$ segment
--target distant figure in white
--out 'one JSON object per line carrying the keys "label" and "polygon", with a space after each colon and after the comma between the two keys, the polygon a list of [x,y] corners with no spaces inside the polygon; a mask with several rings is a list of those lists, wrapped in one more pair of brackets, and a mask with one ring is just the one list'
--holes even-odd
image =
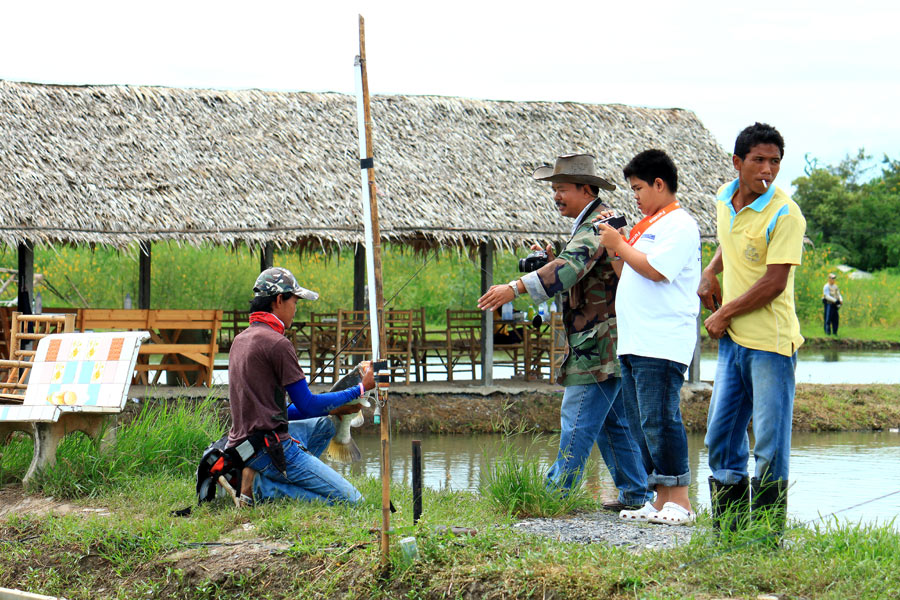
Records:
{"label": "distant figure in white", "polygon": [[837,335],[839,323],[839,309],[842,304],[843,300],[840,290],[836,282],[836,274],[830,272],[827,282],[823,288],[824,322],[825,335]]}

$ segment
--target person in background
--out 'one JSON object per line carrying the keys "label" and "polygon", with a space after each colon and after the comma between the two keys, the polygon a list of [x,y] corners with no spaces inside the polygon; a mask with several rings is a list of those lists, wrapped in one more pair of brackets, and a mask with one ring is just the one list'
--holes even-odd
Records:
{"label": "person in background", "polygon": [[823,288],[824,322],[825,335],[837,335],[839,323],[839,310],[843,301],[841,293],[836,281],[836,274],[830,272],[826,283]]}

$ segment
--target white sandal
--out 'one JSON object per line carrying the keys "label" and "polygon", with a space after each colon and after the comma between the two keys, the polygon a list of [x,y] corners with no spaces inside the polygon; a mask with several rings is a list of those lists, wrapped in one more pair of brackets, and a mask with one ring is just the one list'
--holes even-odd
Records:
{"label": "white sandal", "polygon": [[652,523],[671,525],[692,525],[697,517],[695,513],[673,502],[666,502],[661,510],[647,519]]}
{"label": "white sandal", "polygon": [[647,501],[641,508],[634,510],[624,510],[620,511],[619,516],[621,520],[629,521],[644,522],[649,521],[651,516],[656,516],[657,511],[651,502]]}

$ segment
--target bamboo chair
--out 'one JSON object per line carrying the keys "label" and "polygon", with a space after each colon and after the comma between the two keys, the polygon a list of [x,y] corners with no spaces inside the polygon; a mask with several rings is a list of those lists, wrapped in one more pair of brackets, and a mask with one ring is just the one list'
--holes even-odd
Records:
{"label": "bamboo chair", "polygon": [[0,402],[18,404],[23,402],[37,341],[50,334],[75,332],[75,314],[53,314],[25,315],[18,312],[12,312],[11,317],[9,349],[9,359],[0,360],[0,369],[7,369],[6,378],[0,384]]}
{"label": "bamboo chair", "polygon": [[0,360],[7,360],[10,358],[9,353],[9,349],[11,326],[11,317],[13,310],[11,307],[0,307]]}
{"label": "bamboo chair", "polygon": [[548,377],[551,384],[556,382],[568,348],[562,313],[554,312],[550,314],[550,322],[537,329],[530,327],[526,328],[525,371],[525,377],[527,381],[543,378],[543,370],[547,367]]}
{"label": "bamboo chair", "polygon": [[353,354],[369,354],[370,346],[368,312],[340,309],[338,313],[336,332],[336,351],[337,355],[334,361],[332,371],[332,382],[336,382],[345,374],[350,372],[354,366]]}
{"label": "bamboo chair", "polygon": [[480,352],[480,347],[482,320],[482,312],[478,310],[455,310],[447,309],[447,330],[446,345],[447,367],[447,381],[453,381],[456,367],[468,365],[471,369],[472,379],[476,379],[476,365],[478,356]]}
{"label": "bamboo chair", "polygon": [[[447,347],[447,340],[448,330],[446,326],[442,329],[434,330],[427,329],[425,311],[425,307],[416,310],[414,329],[413,353],[415,364],[417,381],[427,381],[428,373],[439,374],[446,374],[448,370]],[[439,366],[435,365],[435,370],[428,370],[428,356],[436,356],[439,360]]]}
{"label": "bamboo chair", "polygon": [[328,364],[329,360],[333,359],[338,348],[337,339],[338,313],[319,313],[311,312],[307,326],[310,337],[310,371],[309,376],[311,384],[319,369]]}
{"label": "bamboo chair", "polygon": [[[385,358],[392,359],[393,364],[399,360],[404,367],[402,370],[407,386],[410,382],[414,354],[413,350],[414,334],[414,310],[387,310],[385,314],[385,334],[386,338],[385,349]],[[392,368],[392,380],[396,381],[399,369]]]}
{"label": "bamboo chair", "polygon": [[[495,310],[494,315],[494,338],[493,343],[494,355],[493,366],[512,366],[514,377],[525,370],[525,355],[527,334],[525,331],[527,324],[523,322],[511,323],[499,322],[499,315]],[[499,351],[503,351],[507,354],[503,359],[499,356]]]}

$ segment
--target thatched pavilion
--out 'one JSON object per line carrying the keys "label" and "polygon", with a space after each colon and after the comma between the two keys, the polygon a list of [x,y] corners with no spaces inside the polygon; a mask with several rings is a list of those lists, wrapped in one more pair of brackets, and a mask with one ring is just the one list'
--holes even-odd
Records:
{"label": "thatched pavilion", "polygon": [[[31,253],[35,244],[86,243],[123,247],[140,242],[144,248],[139,304],[149,304],[149,248],[153,242],[170,240],[186,243],[244,244],[271,253],[273,246],[311,250],[361,243],[362,232],[354,97],[348,95],[294,92],[228,91],[119,86],[60,86],[0,81],[0,241],[20,250],[21,291],[30,292]],[[546,186],[530,180],[531,170],[563,153],[582,151],[596,154],[601,171],[621,183],[621,166],[640,150],[655,146],[669,152],[680,166],[680,201],[697,218],[704,236],[714,236],[712,193],[731,176],[730,158],[690,110],[568,103],[483,101],[448,97],[376,96],[372,99],[376,173],[383,240],[423,249],[438,246],[480,247],[488,268],[493,248],[510,248],[532,240],[565,237],[571,224],[556,213]],[[639,217],[629,195],[622,186],[608,198],[634,222]]]}

